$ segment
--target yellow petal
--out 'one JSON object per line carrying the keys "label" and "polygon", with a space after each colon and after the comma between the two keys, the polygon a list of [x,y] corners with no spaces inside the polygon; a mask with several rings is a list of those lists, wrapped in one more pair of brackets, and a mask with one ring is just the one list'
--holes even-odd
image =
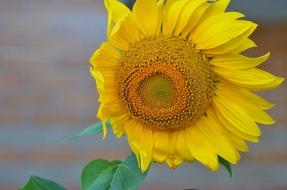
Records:
{"label": "yellow petal", "polygon": [[166,162],[170,168],[174,169],[178,166],[182,164],[183,161],[181,157],[175,155],[171,155],[167,157]]}
{"label": "yellow petal", "polygon": [[109,42],[103,42],[101,46],[93,55],[90,59],[90,62],[94,67],[97,70],[103,71],[104,70],[113,70],[118,64],[118,60],[120,59],[121,55]]}
{"label": "yellow petal", "polygon": [[[219,117],[223,117],[219,115],[216,109],[215,109],[213,105],[210,109],[211,111],[209,112],[213,112],[215,116],[214,117],[218,124],[219,125],[215,125],[215,130],[216,130],[222,134],[228,134],[228,138],[235,148],[241,151],[245,152],[249,151],[249,149],[245,141],[244,140],[246,136],[249,137],[251,136],[249,136],[243,133],[243,136],[241,131],[232,129],[230,130],[226,130],[229,129],[233,126],[231,126],[226,122],[221,122],[223,121],[219,119]],[[257,141],[255,142],[258,142],[258,138],[256,136]],[[233,133],[235,130],[236,132],[237,133]],[[253,139],[254,141],[254,137],[251,137]],[[210,114],[211,113],[207,114],[210,115]],[[228,125],[228,126],[226,125],[227,123]],[[230,131],[234,131],[232,132]],[[228,127],[225,127],[226,126]]]}
{"label": "yellow petal", "polygon": [[129,118],[127,114],[123,114],[121,115],[120,115],[116,117],[111,117],[110,120],[113,130],[113,133],[117,136],[115,137],[119,138],[125,133],[124,129],[124,125],[127,121],[128,123]]}
{"label": "yellow petal", "polygon": [[114,27],[111,33],[109,40],[113,46],[114,46],[118,49],[125,52],[128,51],[129,47],[129,43],[128,41],[122,34],[121,26],[124,21],[124,19],[127,17],[122,17],[124,18],[120,19]]}
{"label": "yellow petal", "polygon": [[139,124],[136,120],[132,119],[130,120],[129,120],[125,123],[124,128],[126,132],[128,138],[137,142],[139,142],[136,144],[139,144],[140,135],[141,135],[143,129],[141,125],[139,125]]}
{"label": "yellow petal", "polygon": [[166,19],[163,20],[163,33],[164,35],[168,35],[172,34],[175,29],[177,23],[179,19],[180,14],[183,8],[189,1],[187,0],[178,0],[171,4],[167,11]]}
{"label": "yellow petal", "polygon": [[105,105],[101,104],[98,111],[97,117],[101,120],[102,124],[103,132],[103,137],[101,138],[105,139],[107,134],[107,130],[106,123],[108,121],[108,117],[107,116],[104,112],[104,106]]}
{"label": "yellow petal", "polygon": [[114,26],[121,18],[130,13],[130,11],[128,7],[127,7],[122,3],[117,0],[105,0],[105,4],[108,14],[108,24],[107,35],[109,40],[109,38],[111,33]]}
{"label": "yellow petal", "polygon": [[224,127],[226,129],[232,134],[236,135],[237,136],[242,139],[257,143],[259,140],[258,136],[253,136],[246,133],[241,130],[236,126],[227,120],[218,109],[214,103],[213,107],[217,114],[218,118]]}
{"label": "yellow petal", "polygon": [[248,69],[242,70],[235,70],[227,69],[216,67],[213,68],[213,69],[215,73],[227,80],[237,85],[247,88],[251,90],[262,90],[271,89],[276,87],[280,85],[284,80],[283,78],[275,76],[269,73],[259,69],[255,68]]}
{"label": "yellow petal", "polygon": [[235,102],[242,107],[249,116],[255,121],[262,124],[274,124],[275,122],[275,120],[265,112],[258,107],[251,101],[242,97],[240,93],[236,93],[234,90],[234,89],[233,85],[230,85],[226,83],[223,84],[222,81],[217,87],[217,91],[216,93],[220,96],[224,97],[231,100]]}
{"label": "yellow petal", "polygon": [[176,149],[178,153],[178,155],[180,155],[186,160],[190,162],[195,160],[194,159],[194,158],[189,150],[188,146],[187,145],[186,132],[184,131],[178,131],[177,134]]}
{"label": "yellow petal", "polygon": [[238,54],[227,54],[215,56],[210,62],[210,64],[211,64],[218,67],[229,69],[247,69],[255,67],[266,61],[269,58],[270,54],[271,53],[267,53],[266,55],[256,58],[250,58],[246,56]]}
{"label": "yellow petal", "polygon": [[220,123],[217,118],[215,113],[211,110],[207,111],[207,116],[202,118],[202,122],[198,122],[198,128],[206,138],[211,147],[213,147],[214,151],[220,156],[227,160],[231,163],[234,164],[239,160],[240,156],[233,146],[229,139],[229,133],[226,132],[226,130],[223,130]]}
{"label": "yellow petal", "polygon": [[202,16],[210,6],[210,4],[208,3],[204,3],[202,4],[194,11],[190,17],[188,22],[184,28],[183,30],[182,28],[181,35],[185,37],[186,36],[193,30],[194,30],[194,29],[200,21],[200,20]]}
{"label": "yellow petal", "polygon": [[138,41],[142,38],[142,36],[139,31],[135,23],[134,22],[133,17],[130,15],[126,15],[120,19],[114,27],[111,33],[110,38],[110,42],[116,47],[121,50],[126,51],[129,49],[129,45],[134,43]]}
{"label": "yellow petal", "polygon": [[176,147],[177,139],[178,137],[176,132],[174,132],[170,134],[169,141],[169,155],[175,155],[177,154]]}
{"label": "yellow petal", "polygon": [[[211,55],[225,54],[232,53],[239,53],[242,51],[255,46],[257,45],[247,38],[254,32],[255,28],[256,30],[257,25],[253,23],[250,27],[250,28],[240,35],[236,37],[221,45],[214,48],[203,50],[203,51],[207,56],[208,57]],[[248,42],[248,44],[243,44],[246,42]],[[240,48],[242,49],[237,49]],[[240,52],[237,52],[238,51]]]}
{"label": "yellow petal", "polygon": [[[105,105],[109,106],[110,109],[117,109],[121,107],[120,104],[119,99],[117,93],[114,88],[111,92],[110,88],[111,90],[113,86],[112,85],[110,86],[106,86],[108,85],[106,81],[105,82],[105,87],[102,95],[103,99],[103,100],[99,102],[106,104]],[[116,110],[111,110],[110,113],[112,113]]]}
{"label": "yellow petal", "polygon": [[204,165],[214,171],[218,170],[219,165],[218,164],[218,159],[216,154],[212,151],[212,147],[207,143],[207,141],[200,131],[197,126],[191,126],[185,130],[187,135],[187,142],[189,149],[194,157],[195,158]]}
{"label": "yellow petal", "polygon": [[98,71],[91,67],[90,70],[91,74],[96,81],[98,91],[101,92],[103,91],[104,87],[104,79],[102,73],[99,71]]}
{"label": "yellow petal", "polygon": [[153,134],[154,143],[153,158],[154,161],[161,163],[165,161],[170,150],[169,141],[169,134],[168,134],[164,132],[158,131],[154,131]]}
{"label": "yellow petal", "polygon": [[[215,50],[216,52],[216,47],[219,47],[231,41],[234,42],[231,44],[235,47],[233,49],[237,46],[237,42],[248,37],[255,29],[257,25],[249,21],[237,20],[225,19],[221,18],[223,19],[220,23],[218,20],[216,24],[210,22],[214,19],[207,20],[198,30],[195,30],[194,35],[191,36],[192,41],[195,43],[197,48],[201,50],[205,50],[206,54],[214,53]],[[206,24],[211,26],[206,28],[204,27]],[[205,28],[205,30],[201,29]]]}
{"label": "yellow petal", "polygon": [[177,35],[179,35],[186,26],[188,23],[191,17],[198,8],[199,7],[203,4],[206,4],[206,0],[192,0],[184,4],[184,5],[180,14],[175,30],[174,34]]}
{"label": "yellow petal", "polygon": [[175,2],[179,0],[165,0],[165,6],[169,6]]}
{"label": "yellow petal", "polygon": [[145,172],[148,168],[150,164],[152,158],[153,146],[153,134],[152,130],[148,129],[143,129],[141,133],[140,140],[140,152],[141,168],[142,172]]}
{"label": "yellow petal", "polygon": [[137,122],[138,121],[133,120],[129,120],[129,121],[125,123],[124,128],[127,135],[128,143],[131,149],[135,155],[137,159],[139,168],[141,166],[140,151],[141,150],[140,146],[140,142],[139,141],[141,133],[143,129],[142,128]]}
{"label": "yellow petal", "polygon": [[229,133],[229,138],[235,147],[240,151],[244,152],[248,152],[249,150],[247,143],[240,137],[232,133]]}
{"label": "yellow petal", "polygon": [[220,95],[216,95],[214,98],[214,103],[218,111],[226,120],[231,125],[235,127],[242,132],[252,136],[260,136],[261,133],[259,128],[254,121],[245,111],[244,109],[235,102],[231,100],[230,99]]}
{"label": "yellow petal", "polygon": [[170,134],[169,145],[169,153],[165,161],[167,161],[166,162],[170,168],[174,169],[178,166],[183,162],[183,156],[179,154],[177,154],[177,141],[178,137],[177,132],[174,132]]}
{"label": "yellow petal", "polygon": [[138,28],[140,28],[141,32],[145,34],[147,36],[158,35],[159,33],[158,29],[159,29],[158,25],[160,24],[159,21],[161,18],[161,13],[162,5],[158,4],[156,0],[137,0],[133,8],[133,15],[136,21]]}
{"label": "yellow petal", "polygon": [[237,47],[236,47],[231,51],[229,52],[232,53],[236,54],[241,53],[251,48],[257,47],[257,46],[254,41],[250,40],[252,39],[246,38],[248,39],[244,39],[241,43],[239,43]]}
{"label": "yellow petal", "polygon": [[215,25],[220,26],[222,25],[231,23],[235,21],[235,20],[244,16],[242,13],[234,12],[227,12],[229,13],[224,13],[213,16],[207,19],[203,22],[200,22],[193,32],[192,32],[190,37],[193,42],[195,42],[199,40],[199,38],[203,38],[202,35],[203,33],[204,35],[206,31],[209,30],[208,32],[210,33],[209,27],[210,28],[212,25],[213,29]]}
{"label": "yellow petal", "polygon": [[158,6],[158,10],[159,18],[157,24],[157,26],[155,34],[158,35],[161,33],[162,25],[164,17],[164,6],[165,8],[164,3],[165,0],[160,0],[157,2]]}
{"label": "yellow petal", "polygon": [[165,161],[168,165],[170,168],[174,169],[178,166],[183,162],[183,156],[178,154],[177,151],[176,147],[177,145],[177,139],[178,137],[177,132],[174,132],[170,134],[169,143],[169,153]]}
{"label": "yellow petal", "polygon": [[211,5],[205,13],[201,19],[201,23],[202,22],[207,19],[215,15],[225,12],[225,11],[228,6],[230,2],[230,0],[219,0],[214,3],[210,3]]}
{"label": "yellow petal", "polygon": [[[233,89],[232,89],[235,93],[239,94],[251,102],[259,108],[263,110],[267,110],[273,107],[275,105],[265,100],[259,96],[255,94],[244,88],[238,86],[234,86],[233,84]],[[227,81],[221,80],[223,82],[227,83]]]}

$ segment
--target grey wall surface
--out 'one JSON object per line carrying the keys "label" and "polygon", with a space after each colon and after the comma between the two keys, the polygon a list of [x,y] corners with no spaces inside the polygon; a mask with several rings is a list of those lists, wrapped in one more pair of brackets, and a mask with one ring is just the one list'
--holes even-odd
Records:
{"label": "grey wall surface", "polygon": [[271,24],[276,23],[280,24],[281,23],[286,23],[287,21],[287,0],[231,0],[231,4],[229,8],[230,10],[234,10],[239,11],[245,13],[248,18],[257,20],[261,23],[269,23]]}

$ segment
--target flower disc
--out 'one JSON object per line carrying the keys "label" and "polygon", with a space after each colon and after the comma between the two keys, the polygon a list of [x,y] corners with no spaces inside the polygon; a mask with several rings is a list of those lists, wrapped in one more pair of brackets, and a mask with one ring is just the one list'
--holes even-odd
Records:
{"label": "flower disc", "polygon": [[193,47],[191,43],[179,37],[153,36],[144,39],[133,45],[125,55],[121,59],[121,64],[117,71],[118,90],[122,101],[131,116],[138,119],[148,127],[160,130],[177,130],[185,127],[189,124],[196,121],[203,115],[211,101],[211,99],[214,94],[215,81],[216,77],[211,69],[211,65],[207,61],[205,57]]}

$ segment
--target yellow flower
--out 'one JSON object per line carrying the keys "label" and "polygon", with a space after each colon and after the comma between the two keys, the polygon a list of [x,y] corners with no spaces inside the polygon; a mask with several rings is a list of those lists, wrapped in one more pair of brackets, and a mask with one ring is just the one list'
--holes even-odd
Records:
{"label": "yellow flower", "polygon": [[257,124],[272,124],[276,122],[264,111],[270,109],[273,105],[252,92],[274,88],[282,83],[283,79],[261,70],[255,67],[268,59],[269,53],[261,57],[252,58],[239,54],[248,49],[257,46],[249,37],[257,26],[255,23],[241,19],[244,15],[237,12],[224,12],[230,0],[220,0],[215,3],[205,0],[137,0],[131,11],[125,5],[116,0],[105,0],[108,16],[107,41],[95,52],[90,61],[92,65],[91,72],[96,81],[99,94],[100,107],[97,117],[102,120],[104,127],[104,137],[106,133],[105,123],[110,120],[115,136],[120,137],[125,134],[132,150],[136,156],[142,171],[146,171],[151,162],[167,163],[169,167],[175,168],[184,161],[189,162],[196,160],[215,172],[219,168],[218,155],[234,165],[240,158],[239,151],[248,151],[248,147],[245,141],[257,142],[260,135],[260,130]]}

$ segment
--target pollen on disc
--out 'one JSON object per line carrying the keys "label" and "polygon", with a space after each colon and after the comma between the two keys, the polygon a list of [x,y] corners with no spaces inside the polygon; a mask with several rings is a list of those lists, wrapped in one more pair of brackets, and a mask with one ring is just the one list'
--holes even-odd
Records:
{"label": "pollen on disc", "polygon": [[158,107],[158,109],[162,109],[170,107],[174,104],[176,103],[176,97],[177,99],[176,93],[176,89],[175,87],[172,79],[164,74],[158,72],[146,77],[141,83],[138,88],[139,92],[139,95],[142,99],[146,106],[154,107]]}
{"label": "pollen on disc", "polygon": [[159,130],[178,130],[188,126],[200,119],[204,114],[211,102],[214,93],[216,77],[210,65],[205,57],[193,47],[191,43],[184,39],[174,36],[169,37],[165,36],[148,37],[132,45],[128,51],[121,57],[120,65],[116,71],[117,88],[122,104],[131,117],[135,118],[146,126]]}

